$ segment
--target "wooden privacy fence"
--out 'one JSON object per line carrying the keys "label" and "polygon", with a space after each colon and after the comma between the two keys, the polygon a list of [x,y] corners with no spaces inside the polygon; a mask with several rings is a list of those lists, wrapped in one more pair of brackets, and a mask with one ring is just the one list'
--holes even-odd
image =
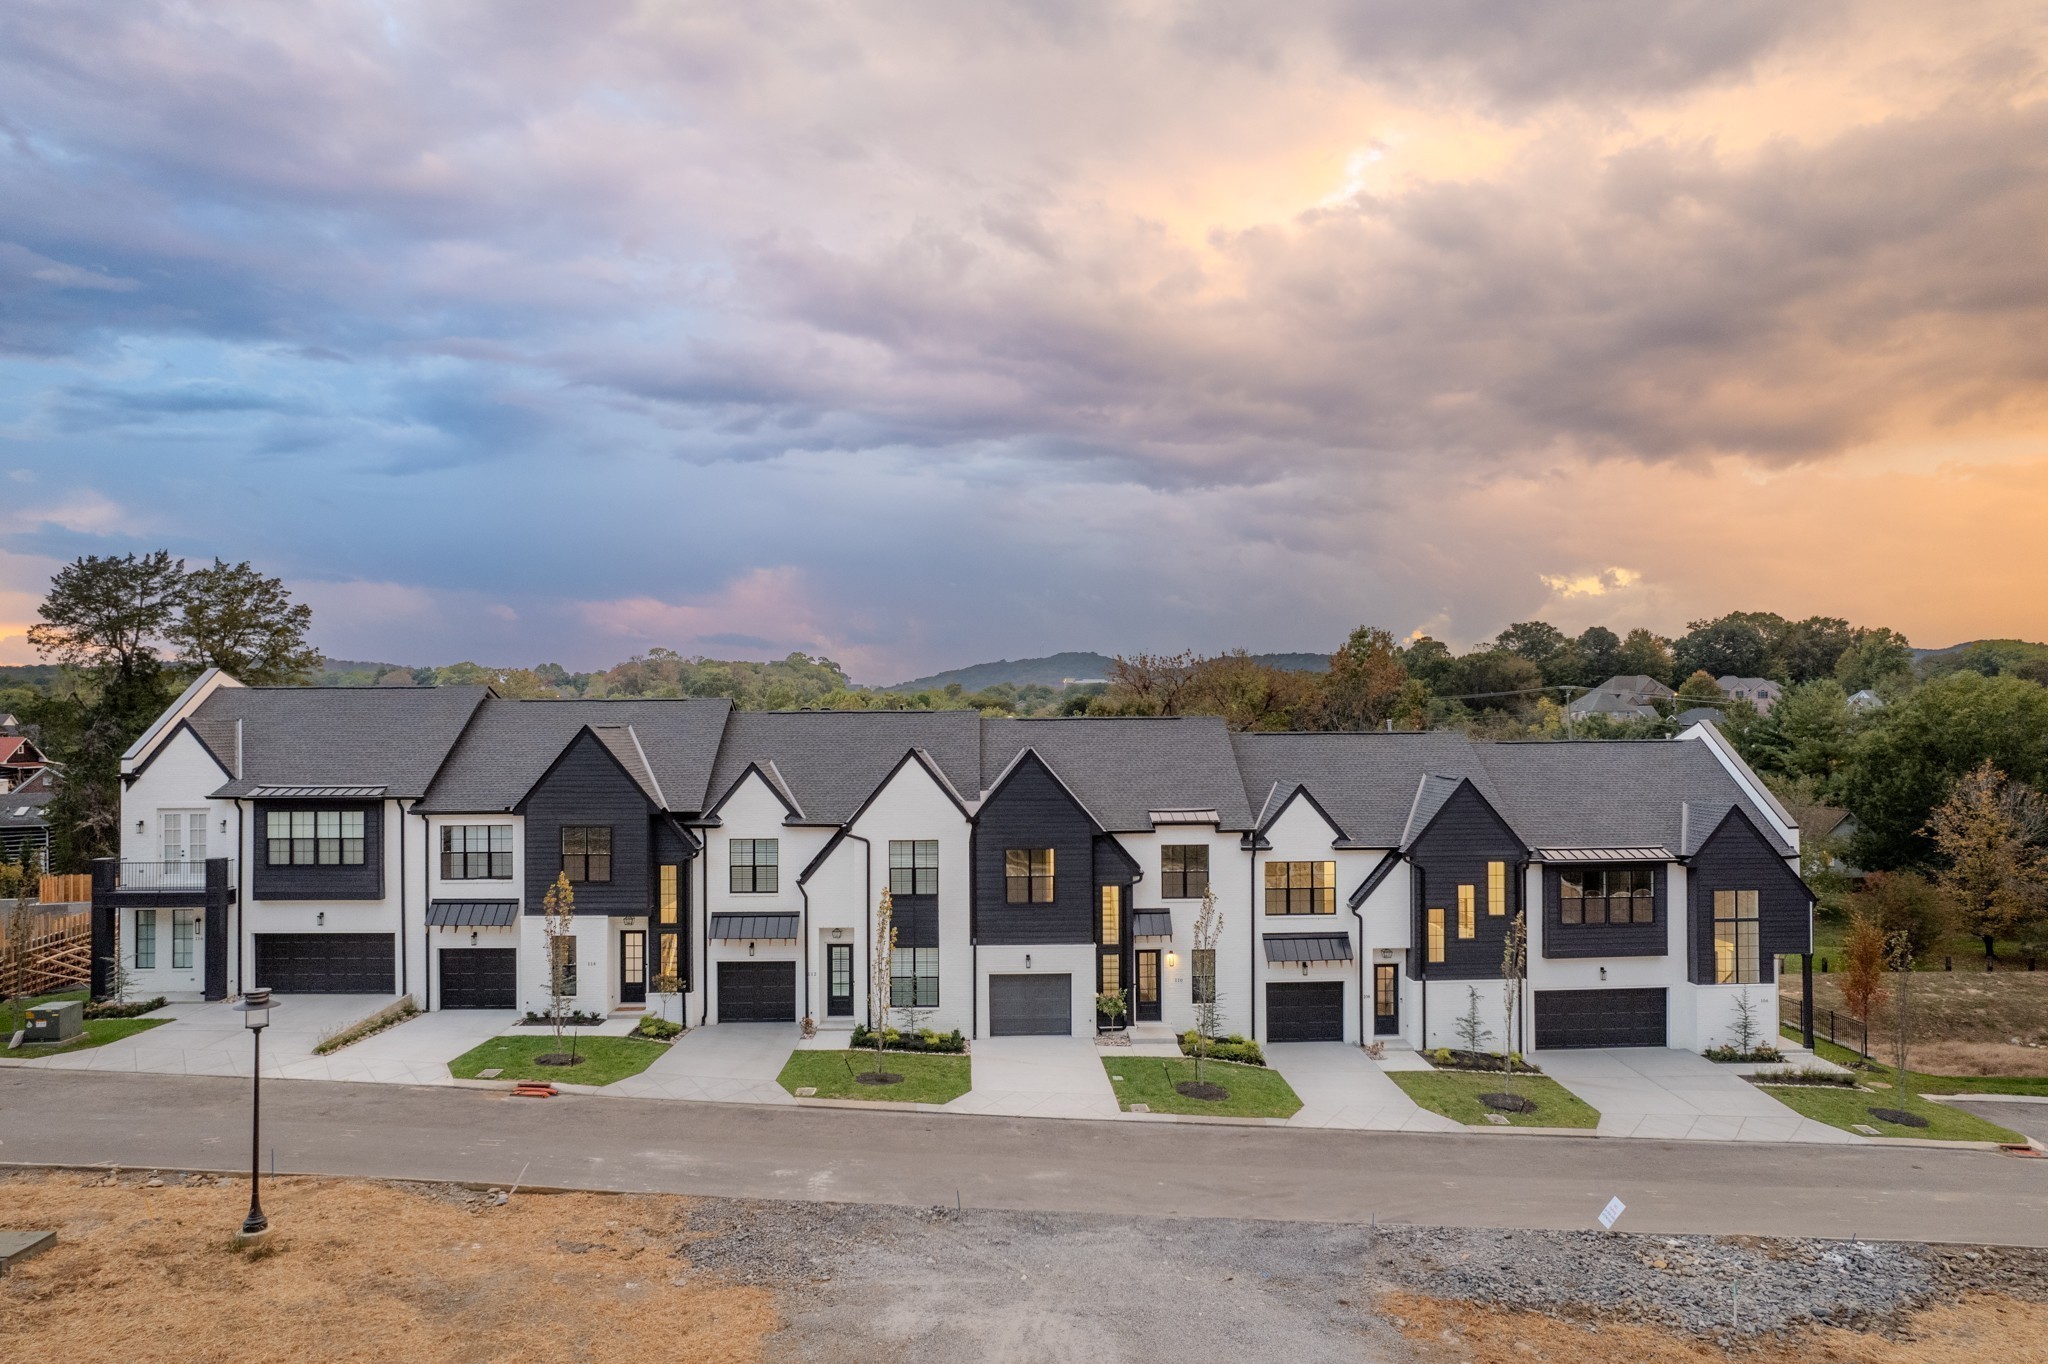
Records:
{"label": "wooden privacy fence", "polygon": [[[0,936],[0,992],[11,994],[18,990],[30,996],[89,985],[91,977],[91,915],[89,911],[47,915],[32,908],[26,911],[32,925],[26,953],[27,968],[25,981],[19,977],[10,934]],[[0,927],[4,927],[6,915],[15,911],[0,911]]]}
{"label": "wooden privacy fence", "polygon": [[40,878],[39,899],[43,904],[72,903],[86,903],[92,899],[91,875],[87,873],[54,875],[44,874]]}

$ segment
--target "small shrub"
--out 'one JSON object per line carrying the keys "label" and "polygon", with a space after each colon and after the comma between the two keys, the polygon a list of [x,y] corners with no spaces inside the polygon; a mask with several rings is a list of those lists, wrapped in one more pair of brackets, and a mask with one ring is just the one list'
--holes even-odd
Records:
{"label": "small shrub", "polygon": [[1750,1047],[1747,1051],[1733,1043],[1706,1049],[1703,1053],[1706,1059],[1720,1063],[1753,1063],[1774,1064],[1781,1063],[1784,1058],[1778,1048],[1767,1044]]}
{"label": "small shrub", "polygon": [[[567,1013],[564,1017],[564,1025],[578,1027],[598,1026],[605,1021],[604,1015],[578,1010]],[[548,1015],[532,1011],[528,1011],[522,1020],[522,1026],[552,1026],[554,1020]]]}
{"label": "small shrub", "polygon": [[[1207,1051],[1208,1059],[1265,1067],[1266,1062],[1259,1044],[1238,1034],[1230,1034],[1222,1037],[1210,1039]],[[1192,1056],[1196,1053],[1199,1037],[1193,1029],[1181,1034],[1179,1043],[1182,1055]]]}
{"label": "small shrub", "polygon": [[[884,1050],[949,1054],[964,1053],[967,1049],[966,1039],[958,1029],[943,1034],[931,1029],[907,1034],[893,1027],[886,1027],[880,1031]],[[875,1044],[875,1032],[865,1023],[855,1023],[850,1045],[855,1049],[872,1048]]]}
{"label": "small shrub", "polygon": [[86,1003],[81,1016],[86,1019],[119,1019],[134,1018],[166,1006],[167,1000],[160,996],[149,1000],[125,1004],[109,1002],[99,1003]]}
{"label": "small shrub", "polygon": [[667,1041],[681,1035],[684,1030],[680,1024],[654,1016],[642,1017],[634,1031],[637,1036],[660,1041]]}
{"label": "small shrub", "polygon": [[1764,1085],[1796,1085],[1853,1088],[1857,1084],[1854,1074],[1841,1073],[1817,1067],[1806,1067],[1798,1070],[1765,1073],[1750,1077],[1753,1083]]}

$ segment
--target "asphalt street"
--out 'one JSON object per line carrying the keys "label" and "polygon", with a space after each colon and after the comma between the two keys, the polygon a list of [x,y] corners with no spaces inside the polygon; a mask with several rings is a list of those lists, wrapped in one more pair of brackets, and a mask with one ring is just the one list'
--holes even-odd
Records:
{"label": "asphalt street", "polygon": [[[1589,1228],[1611,1196],[1625,1202],[1620,1230],[2048,1245],[2048,1161],[1977,1152],[1879,1145],[1840,1147],[1461,1134],[1393,1134],[1208,1125],[1015,1119],[809,1107],[779,1108],[573,1096],[521,1101],[490,1090],[301,1081],[264,1082],[264,1164],[287,1172],[785,1199],[1165,1216],[1203,1216],[1480,1227]],[[224,1170],[248,1168],[249,1083],[232,1079],[0,1069],[0,1162]]]}

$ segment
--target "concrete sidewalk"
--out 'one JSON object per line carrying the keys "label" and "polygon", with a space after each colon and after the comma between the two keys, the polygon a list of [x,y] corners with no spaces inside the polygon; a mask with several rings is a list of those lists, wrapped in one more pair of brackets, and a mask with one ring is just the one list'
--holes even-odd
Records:
{"label": "concrete sidewalk", "polygon": [[1420,1107],[1357,1046],[1340,1042],[1266,1044],[1267,1063],[1292,1087],[1304,1106],[1288,1121],[1291,1126],[1368,1130],[1424,1132],[1463,1131],[1463,1126],[1451,1119]]}
{"label": "concrete sidewalk", "polygon": [[1646,1048],[1546,1051],[1530,1057],[1545,1073],[1600,1112],[1599,1135],[1702,1141],[1783,1142],[1849,1145],[1864,1143],[1868,1139],[1801,1116],[1746,1081],[1739,1072],[1687,1051]]}

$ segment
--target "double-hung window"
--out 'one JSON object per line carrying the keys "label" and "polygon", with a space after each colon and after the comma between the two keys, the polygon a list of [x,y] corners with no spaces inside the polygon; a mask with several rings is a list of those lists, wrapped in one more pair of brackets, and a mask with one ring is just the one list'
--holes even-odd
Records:
{"label": "double-hung window", "polygon": [[1335,914],[1335,863],[1331,861],[1292,861],[1265,863],[1265,912],[1269,915]]}
{"label": "double-hung window", "polygon": [[934,947],[896,948],[891,959],[890,1002],[893,1008],[931,1008],[939,1005],[938,949]]}
{"label": "double-hung window", "polygon": [[1653,868],[1646,866],[1594,866],[1563,869],[1559,876],[1559,922],[1568,925],[1600,925],[1653,924],[1656,920]]}
{"label": "double-hung window", "polygon": [[133,952],[133,966],[139,970],[153,970],[157,963],[157,911],[153,909],[137,909],[134,915],[135,942]]}
{"label": "double-hung window", "polygon": [[729,844],[729,889],[733,894],[764,894],[777,892],[779,884],[779,852],[777,839],[732,839]]}
{"label": "double-hung window", "polygon": [[1460,940],[1470,940],[1476,937],[1476,891],[1474,886],[1467,884],[1461,884],[1457,888],[1458,898],[1457,935]]}
{"label": "double-hung window", "polygon": [[266,822],[267,861],[270,866],[343,865],[357,866],[365,864],[365,812],[358,810],[270,810]]}
{"label": "double-hung window", "polygon": [[1441,963],[1445,961],[1446,945],[1446,911],[1438,906],[1427,909],[1426,920],[1426,941],[1427,961],[1431,963]]}
{"label": "double-hung window", "polygon": [[938,867],[939,845],[938,840],[890,840],[888,847],[890,886],[892,895],[936,895],[938,891]]}
{"label": "double-hung window", "polygon": [[1206,894],[1209,884],[1209,847],[1205,845],[1164,845],[1161,850],[1162,877],[1161,894],[1165,899],[1200,899]]}
{"label": "double-hung window", "polygon": [[512,826],[508,824],[443,826],[441,844],[442,878],[448,880],[507,879],[512,878]]}
{"label": "double-hung window", "polygon": [[611,880],[612,848],[612,828],[608,826],[563,826],[560,832],[561,843],[560,868],[571,883],[607,883]]}
{"label": "double-hung window", "polygon": [[172,914],[172,970],[191,970],[195,963],[195,943],[198,933],[198,911],[189,909],[173,909]]}
{"label": "double-hung window", "polygon": [[1193,1003],[1213,1003],[1216,998],[1216,950],[1199,948],[1192,951],[1191,956]]}
{"label": "double-hung window", "polygon": [[680,907],[681,867],[677,864],[663,864],[658,869],[659,976],[664,980],[673,979],[680,985],[679,961],[680,957]]}
{"label": "double-hung window", "polygon": [[1488,916],[1493,917],[1505,917],[1507,900],[1506,888],[1507,884],[1506,865],[1503,861],[1492,861],[1487,864],[1487,876]]}
{"label": "double-hung window", "polygon": [[1716,890],[1714,894],[1714,941],[1717,984],[1758,983],[1761,979],[1759,892],[1752,890]]}
{"label": "double-hung window", "polygon": [[1051,903],[1054,898],[1054,850],[1050,848],[1012,849],[1005,850],[1006,902],[1012,904],[1034,903],[1039,904]]}
{"label": "double-hung window", "polygon": [[550,995],[557,993],[555,984],[559,981],[559,994],[565,998],[572,998],[579,993],[576,953],[576,938],[573,934],[547,939],[551,944],[551,958],[553,978],[550,982]]}
{"label": "double-hung window", "polygon": [[1115,947],[1121,943],[1121,886],[1102,886],[1100,890],[1100,943],[1104,946]]}

